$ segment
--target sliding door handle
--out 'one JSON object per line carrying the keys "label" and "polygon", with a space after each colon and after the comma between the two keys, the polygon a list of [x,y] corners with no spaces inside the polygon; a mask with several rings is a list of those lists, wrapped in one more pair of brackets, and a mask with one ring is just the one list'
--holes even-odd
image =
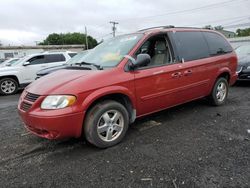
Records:
{"label": "sliding door handle", "polygon": [[188,71],[184,71],[184,76],[188,76],[192,74],[192,70],[186,70]]}

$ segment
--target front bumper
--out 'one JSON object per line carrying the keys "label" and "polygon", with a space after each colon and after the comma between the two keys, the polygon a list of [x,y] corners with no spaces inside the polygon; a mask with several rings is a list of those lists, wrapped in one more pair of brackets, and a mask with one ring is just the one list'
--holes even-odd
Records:
{"label": "front bumper", "polygon": [[26,99],[30,99],[25,96],[26,94],[22,94],[18,106],[18,112],[27,129],[34,134],[40,137],[51,139],[60,139],[73,137],[77,138],[81,136],[82,132],[83,121],[85,112],[75,112],[71,109],[67,108],[59,110],[41,110],[40,107],[41,102],[43,99],[42,95],[33,103]]}
{"label": "front bumper", "polygon": [[82,125],[83,119],[83,113],[81,113],[66,115],[49,117],[37,116],[33,116],[19,110],[19,114],[24,123],[26,128],[34,134],[40,137],[46,138],[49,139],[58,139],[74,137],[77,138],[81,136]]}

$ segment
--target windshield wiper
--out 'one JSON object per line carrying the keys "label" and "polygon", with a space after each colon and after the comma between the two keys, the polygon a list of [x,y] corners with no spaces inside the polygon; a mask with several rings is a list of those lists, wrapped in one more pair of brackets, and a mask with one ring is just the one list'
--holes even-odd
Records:
{"label": "windshield wiper", "polygon": [[83,62],[79,62],[81,63],[74,63],[77,65],[86,65],[95,66],[97,69],[102,70],[103,69],[102,66],[91,63]]}

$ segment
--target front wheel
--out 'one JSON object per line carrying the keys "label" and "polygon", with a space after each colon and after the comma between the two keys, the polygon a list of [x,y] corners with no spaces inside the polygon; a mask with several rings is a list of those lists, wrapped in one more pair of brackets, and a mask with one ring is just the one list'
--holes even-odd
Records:
{"label": "front wheel", "polygon": [[129,116],[127,111],[125,107],[121,104],[115,101],[109,100],[96,104],[87,114],[86,119],[84,125],[84,133],[87,140],[87,141],[100,148],[105,148],[110,147],[120,142],[124,137],[127,131],[129,123]]}
{"label": "front wheel", "polygon": [[0,80],[0,94],[5,95],[11,95],[16,93],[18,89],[18,85],[17,81],[11,78],[4,78]]}
{"label": "front wheel", "polygon": [[211,95],[209,97],[210,101],[212,105],[219,106],[225,103],[226,99],[227,99],[229,87],[228,82],[225,78],[221,77],[222,78],[218,78],[213,88]]}

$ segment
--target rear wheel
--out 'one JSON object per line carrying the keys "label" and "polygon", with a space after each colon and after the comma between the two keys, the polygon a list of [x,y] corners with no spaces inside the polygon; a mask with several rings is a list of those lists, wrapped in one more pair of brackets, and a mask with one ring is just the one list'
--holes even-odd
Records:
{"label": "rear wheel", "polygon": [[18,85],[17,81],[11,78],[4,78],[0,80],[0,94],[5,95],[11,95],[16,93],[18,89]]}
{"label": "rear wheel", "polygon": [[222,78],[218,78],[214,86],[211,94],[209,98],[210,101],[212,105],[218,106],[224,104],[227,98],[228,94],[229,87],[228,82],[225,78],[221,77]]}
{"label": "rear wheel", "polygon": [[96,104],[88,113],[84,124],[84,133],[87,140],[89,142],[96,146],[101,148],[105,148],[110,147],[118,143],[122,140],[125,135],[127,131],[129,122],[129,118],[128,113],[125,107],[121,104],[115,101],[109,100]]}

